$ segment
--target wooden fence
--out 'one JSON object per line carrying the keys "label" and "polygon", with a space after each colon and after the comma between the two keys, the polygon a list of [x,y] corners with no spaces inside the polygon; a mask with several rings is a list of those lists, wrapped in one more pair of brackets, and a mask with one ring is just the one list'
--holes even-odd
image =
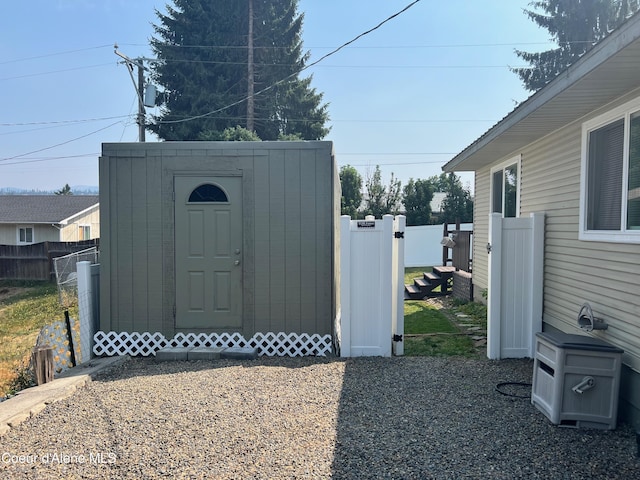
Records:
{"label": "wooden fence", "polygon": [[0,245],[0,280],[44,280],[49,281],[54,280],[55,274],[53,262],[54,258],[66,255],[90,248],[99,244],[99,239],[76,242],[44,242],[28,245]]}
{"label": "wooden fence", "polygon": [[452,235],[455,243],[455,247],[443,246],[442,261],[442,265],[446,266],[450,264],[457,269],[471,273],[472,269],[472,256],[473,230],[461,230],[461,223],[457,223],[454,228],[450,228],[451,224],[445,223],[443,225],[444,229],[443,234],[444,238]]}

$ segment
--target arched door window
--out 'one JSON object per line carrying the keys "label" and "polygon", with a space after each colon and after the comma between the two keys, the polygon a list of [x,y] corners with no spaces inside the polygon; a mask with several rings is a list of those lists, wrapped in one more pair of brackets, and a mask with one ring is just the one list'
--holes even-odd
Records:
{"label": "arched door window", "polygon": [[228,198],[226,193],[219,187],[213,184],[203,184],[194,189],[190,195],[187,203],[202,203],[207,202],[228,203]]}

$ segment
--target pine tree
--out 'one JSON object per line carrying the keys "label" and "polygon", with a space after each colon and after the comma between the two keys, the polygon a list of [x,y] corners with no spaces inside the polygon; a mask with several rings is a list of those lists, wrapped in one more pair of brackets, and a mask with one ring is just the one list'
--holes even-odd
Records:
{"label": "pine tree", "polygon": [[[151,40],[151,45],[160,62],[152,64],[153,80],[163,88],[161,113],[149,128],[165,140],[204,140],[219,137],[226,128],[242,127],[254,131],[262,140],[275,140],[283,137],[314,140],[323,138],[329,131],[324,125],[328,120],[327,105],[322,103],[322,96],[311,87],[311,77],[300,79],[298,74],[305,64],[308,54],[303,54],[301,35],[303,16],[297,12],[297,0],[237,0],[232,2],[221,0],[173,0],[174,7],[167,5],[167,15],[155,11],[160,23],[154,26],[156,37]],[[252,23],[249,16],[249,11],[253,12]],[[256,94],[248,101],[252,91]]]}
{"label": "pine tree", "polygon": [[57,195],[73,195],[72,189],[71,188],[67,182],[60,190],[58,190],[54,191],[54,194]]}
{"label": "pine tree", "polygon": [[520,78],[528,90],[537,91],[555,78],[622,23],[639,8],[639,0],[542,0],[529,3],[535,9],[540,9],[542,13],[532,10],[524,10],[528,17],[540,26],[548,30],[552,40],[558,44],[558,48],[538,53],[532,53],[516,50],[516,54],[532,66],[512,69]]}

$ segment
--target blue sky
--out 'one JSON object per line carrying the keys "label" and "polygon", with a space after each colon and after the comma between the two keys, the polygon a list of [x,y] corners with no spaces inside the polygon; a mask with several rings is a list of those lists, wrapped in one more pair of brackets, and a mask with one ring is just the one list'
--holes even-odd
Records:
{"label": "blue sky", "polygon": [[[523,12],[530,0],[423,0],[403,14],[304,73],[313,75],[313,85],[329,104],[332,131],[326,139],[333,141],[338,165],[353,164],[365,178],[379,163],[386,183],[392,171],[404,184],[411,178],[424,178],[441,173],[441,166],[458,153],[530,95],[508,66],[524,66],[513,48],[531,51],[549,50],[548,33],[535,25]],[[164,12],[166,1],[146,0],[24,0],[4,5],[0,28],[0,187],[57,189],[65,185],[98,185],[97,159],[103,142],[137,142],[136,93],[125,66],[112,50],[116,41],[121,52],[132,58],[151,55],[148,43],[156,18],[154,8]],[[412,0],[299,0],[299,11],[304,13],[303,47],[311,53],[310,63],[410,4]],[[463,183],[471,185],[472,175],[462,174]],[[158,141],[149,132],[146,141]]]}

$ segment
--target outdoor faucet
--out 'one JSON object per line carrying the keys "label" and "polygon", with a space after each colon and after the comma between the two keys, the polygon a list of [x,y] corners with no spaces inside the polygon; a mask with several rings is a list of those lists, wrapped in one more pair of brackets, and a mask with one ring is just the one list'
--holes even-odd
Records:
{"label": "outdoor faucet", "polygon": [[579,312],[577,321],[580,328],[588,332],[594,330],[605,330],[609,327],[605,322],[598,318],[594,317],[592,309],[589,303],[585,302],[582,306]]}

